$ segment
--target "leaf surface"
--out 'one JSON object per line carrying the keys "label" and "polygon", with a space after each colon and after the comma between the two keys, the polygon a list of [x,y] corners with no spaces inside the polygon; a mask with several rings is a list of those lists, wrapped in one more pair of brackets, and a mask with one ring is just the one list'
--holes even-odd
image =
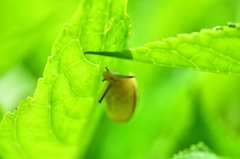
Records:
{"label": "leaf surface", "polygon": [[208,71],[220,73],[236,74],[240,74],[240,29],[239,24],[234,24],[237,26],[231,27],[233,26],[220,27],[215,29],[205,29],[200,32],[196,32],[189,34],[181,34],[174,38],[168,38],[161,41],[152,42],[148,43],[144,46],[122,51],[123,52],[105,52],[101,53],[93,52],[89,52],[89,54],[101,54],[104,56],[108,56],[121,58],[128,59],[140,62],[150,63],[163,66],[182,68],[197,70]]}
{"label": "leaf surface", "polygon": [[87,60],[82,53],[88,50],[102,51],[100,50],[116,51],[124,49],[129,26],[129,20],[125,12],[126,1],[92,0],[82,0],[77,12],[70,23],[65,25],[62,31],[53,46],[52,55],[48,60],[42,79],[39,79],[35,93],[33,98],[29,97],[21,102],[16,110],[12,113],[6,113],[0,126],[0,153],[3,158],[60,158],[76,158],[79,154],[79,147],[84,148],[86,133],[91,116],[91,112],[95,109],[98,85],[101,80],[100,75],[102,71],[102,64],[106,65],[110,64],[110,60],[104,60],[100,57],[94,57]]}

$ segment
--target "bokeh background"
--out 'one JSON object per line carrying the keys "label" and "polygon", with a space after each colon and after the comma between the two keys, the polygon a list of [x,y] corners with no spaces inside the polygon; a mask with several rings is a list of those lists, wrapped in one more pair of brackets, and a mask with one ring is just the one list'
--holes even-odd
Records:
{"label": "bokeh background", "polygon": [[[86,159],[122,159],[159,158],[163,159],[171,157],[180,150],[202,141],[219,155],[231,157],[240,157],[240,77],[236,75],[226,75],[174,68],[169,68],[128,61],[123,61],[121,68],[121,74],[132,72],[137,76],[139,98],[136,112],[131,120],[124,124],[118,124],[111,121],[104,114],[88,148],[85,155]],[[0,82],[0,121],[4,112],[13,111],[21,100],[28,96],[32,96],[36,87],[37,79],[41,77],[48,57],[51,53],[51,48],[64,23],[69,21],[77,8],[79,0],[54,0],[50,1],[44,0],[24,0],[20,1],[0,1]],[[240,22],[240,1],[236,0],[166,0],[129,0],[127,12],[130,16],[132,27],[128,42],[128,48],[141,46],[148,42],[161,40],[162,38],[173,37],[181,33],[190,33],[206,28],[212,28],[218,25],[225,25],[229,22]]]}

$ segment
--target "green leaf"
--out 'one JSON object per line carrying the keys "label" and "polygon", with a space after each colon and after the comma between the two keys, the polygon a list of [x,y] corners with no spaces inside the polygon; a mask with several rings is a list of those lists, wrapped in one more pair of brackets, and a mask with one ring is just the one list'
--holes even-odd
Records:
{"label": "green leaf", "polygon": [[13,113],[6,113],[0,127],[0,155],[4,158],[71,158],[81,157],[83,150],[87,143],[86,133],[93,130],[91,123],[98,119],[90,114],[97,109],[95,106],[98,100],[97,91],[98,86],[101,80],[100,76],[103,69],[102,64],[107,65],[111,65],[111,59],[102,60],[101,56],[88,59],[84,57],[83,52],[90,50],[100,51],[104,50],[111,51],[116,51],[124,49],[126,39],[129,27],[129,21],[128,17],[125,13],[126,1],[90,0],[81,1],[80,6],[71,23],[65,25],[61,33],[54,44],[52,51],[52,55],[48,60],[42,79],[38,79],[38,84],[33,98],[24,99]]}
{"label": "green leaf", "polygon": [[176,155],[173,155],[175,156],[171,159],[221,159],[221,158],[209,150],[210,149],[203,144],[204,143],[200,143],[197,145],[193,145],[189,150],[185,150],[180,152]]}
{"label": "green leaf", "polygon": [[168,38],[161,41],[155,42],[151,42],[142,47],[138,47],[133,49],[126,50],[122,52],[105,52],[101,53],[93,52],[87,52],[90,54],[101,54],[104,56],[108,56],[134,60],[134,61],[150,63],[159,65],[164,66],[182,68],[214,72],[221,73],[236,74],[240,74],[240,58],[239,54],[240,50],[240,29],[239,24],[234,24],[237,26],[218,27],[220,28],[203,30],[200,32],[195,32],[191,34],[181,34],[174,38]]}

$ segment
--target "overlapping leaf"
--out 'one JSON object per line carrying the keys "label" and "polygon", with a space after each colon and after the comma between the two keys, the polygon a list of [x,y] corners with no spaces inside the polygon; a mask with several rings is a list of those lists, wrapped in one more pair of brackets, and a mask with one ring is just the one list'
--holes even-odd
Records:
{"label": "overlapping leaf", "polygon": [[[240,74],[240,28],[237,23],[235,27],[225,27],[217,29],[207,29],[200,32],[195,32],[191,34],[181,34],[174,38],[170,38],[155,42],[151,42],[142,47],[139,47],[123,51],[124,52],[105,52],[101,53],[102,55],[127,59],[134,60],[134,61],[150,63],[164,66],[173,67],[183,68],[206,71],[221,73],[236,74]],[[100,54],[98,53],[91,52],[94,54]]]}

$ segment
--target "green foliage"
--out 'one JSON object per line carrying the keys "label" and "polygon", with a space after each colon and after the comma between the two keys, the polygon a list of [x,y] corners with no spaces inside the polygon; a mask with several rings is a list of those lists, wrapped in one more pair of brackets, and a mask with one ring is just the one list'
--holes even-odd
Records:
{"label": "green foliage", "polygon": [[119,1],[112,1],[114,2],[93,0],[91,1],[83,1],[80,5],[79,10],[76,14],[71,23],[65,25],[60,35],[53,46],[52,55],[48,60],[44,73],[43,78],[38,80],[38,84],[33,98],[27,98],[20,103],[17,110],[12,113],[6,113],[0,127],[0,154],[5,158],[75,158],[81,151],[79,144],[83,147],[87,143],[86,132],[90,124],[90,115],[97,100],[95,96],[99,81],[100,75],[102,68],[101,63],[109,64],[110,61],[104,61],[99,57],[88,60],[82,54],[87,50],[107,50],[114,51],[123,49],[128,29],[128,18],[125,14],[125,2]]}
{"label": "green foliage", "polygon": [[178,38],[169,38],[162,41],[154,42],[149,43],[142,47],[139,47],[121,52],[106,52],[100,53],[88,52],[86,53],[93,54],[101,54],[104,56],[116,57],[121,58],[133,60],[139,62],[143,62],[161,65],[162,66],[174,67],[183,68],[206,71],[221,73],[236,74],[240,74],[240,57],[239,55],[240,49],[239,45],[240,41],[240,27],[225,27],[218,29],[213,29],[203,30],[199,33],[195,32],[191,34],[181,34],[176,37]]}
{"label": "green foliage", "polygon": [[[227,21],[239,21],[237,7],[240,3],[236,1],[214,0],[193,1],[185,0],[160,1],[156,0],[144,1],[130,0],[128,9],[132,20],[132,39],[127,43],[126,41],[129,29],[129,17],[125,14],[127,2],[119,0],[112,1],[106,0],[81,0],[77,11],[70,22],[64,26],[52,49],[52,54],[48,59],[42,78],[38,82],[33,98],[29,97],[21,101],[17,109],[12,113],[7,111],[0,125],[0,158],[75,158],[100,159],[169,158],[178,151],[198,141],[203,141],[217,154],[230,157],[239,158],[240,134],[240,120],[239,77],[225,74],[239,74],[239,55],[240,31],[239,24],[213,29],[200,30],[203,28],[211,28],[217,25],[225,25]],[[47,59],[49,46],[59,27],[57,24],[62,24],[76,8],[75,1],[53,1],[49,2],[25,0],[21,2],[24,7],[18,7],[19,3],[0,2],[0,13],[8,12],[7,16],[2,16],[0,29],[1,39],[0,56],[2,60],[0,66],[0,75],[9,68],[21,63],[27,71],[17,74],[18,79],[23,79],[29,82],[29,78],[20,78],[22,76],[33,74],[38,78],[42,73],[42,67]],[[105,66],[116,69],[120,74],[126,74],[131,71],[137,76],[139,98],[136,111],[130,121],[120,125],[108,119],[104,113],[104,101],[100,106],[97,102],[102,94],[101,76]],[[197,145],[186,151],[180,153],[174,158],[220,158],[203,145]],[[90,52],[111,57],[84,54],[84,52]],[[4,6],[11,6],[12,15]],[[224,75],[205,73],[207,72],[223,73]],[[164,38],[177,35],[177,38]],[[176,67],[174,68],[158,67],[160,66]],[[18,8],[21,8],[18,19]],[[185,32],[192,34],[178,34]],[[37,9],[31,6],[39,6]],[[203,71],[192,71],[188,69]],[[9,91],[4,94],[13,93]],[[165,40],[156,41],[162,38]]]}
{"label": "green foliage", "polygon": [[175,159],[220,159],[220,157],[219,157],[210,151],[206,146],[201,143],[200,144],[191,146],[192,147],[188,150],[181,151],[176,155],[172,158]]}
{"label": "green foliage", "polygon": [[162,65],[165,66],[184,68],[199,70],[209,71],[223,73],[230,73],[239,74],[240,72],[239,62],[240,58],[238,54],[240,51],[239,45],[240,41],[240,28],[224,27],[223,30],[203,30],[199,33],[193,33],[189,35],[185,34],[181,34],[175,38],[171,38],[158,42],[153,42],[145,45],[145,47],[136,48],[131,50],[134,60],[139,61]]}

